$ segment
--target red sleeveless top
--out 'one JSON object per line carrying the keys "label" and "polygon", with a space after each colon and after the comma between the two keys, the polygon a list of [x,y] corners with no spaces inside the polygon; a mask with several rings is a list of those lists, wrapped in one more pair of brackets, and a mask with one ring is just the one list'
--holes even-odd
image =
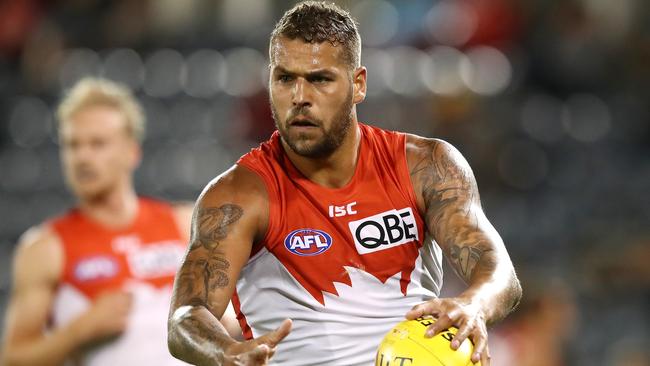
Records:
{"label": "red sleeveless top", "polygon": [[[406,291],[409,276],[420,246],[423,233],[423,221],[417,210],[416,200],[407,166],[405,152],[405,135],[376,128],[359,123],[362,137],[356,170],[350,182],[344,187],[337,189],[322,187],[303,176],[291,162],[283,150],[278,131],[274,133],[269,141],[240,159],[237,163],[249,168],[261,176],[267,187],[270,202],[269,227],[263,242],[267,249],[273,252],[299,282],[318,300],[322,303],[322,290],[335,293],[333,282],[350,283],[342,267],[351,265],[365,270],[383,281],[398,272],[402,272],[402,291]],[[309,244],[310,233],[313,240],[332,241],[322,253],[314,254],[318,249],[318,243]],[[294,230],[314,230],[313,232],[299,232],[289,239]],[[287,249],[285,240],[293,240]],[[297,242],[302,240],[302,249]]]}
{"label": "red sleeveless top", "polygon": [[108,342],[102,342],[83,350],[81,365],[89,366],[138,365],[179,366],[184,363],[173,358],[169,353],[166,346],[167,331],[166,324],[174,277],[185,251],[186,245],[177,225],[172,207],[164,202],[139,197],[137,215],[133,223],[124,229],[112,230],[83,215],[79,209],[72,209],[68,213],[49,222],[51,226],[60,239],[64,255],[64,270],[52,306],[51,314],[52,326],[56,327],[68,324],[90,308],[93,302],[102,292],[118,290],[130,293],[133,299],[126,330],[118,337]]}
{"label": "red sleeveless top", "polygon": [[64,269],[61,283],[71,284],[89,298],[93,298],[103,291],[119,289],[127,282],[133,280],[147,283],[158,288],[173,284],[174,276],[185,248],[181,234],[175,220],[172,207],[160,201],[139,197],[137,215],[133,223],[124,229],[114,230],[107,228],[83,215],[78,209],[72,209],[66,214],[51,221],[51,225],[61,241],[64,254]]}
{"label": "red sleeveless top", "polygon": [[[405,135],[358,123],[361,135],[358,159],[354,174],[349,183],[342,188],[334,189],[323,187],[307,179],[292,163],[284,151],[277,130],[269,140],[242,157],[237,163],[253,171],[264,181],[269,197],[269,225],[263,241],[254,249],[238,280],[233,303],[246,337],[255,337],[274,329],[285,317],[294,319],[293,331],[281,344],[272,362],[283,365],[371,364],[376,347],[383,336],[415,304],[437,295],[437,290],[423,289],[422,282],[441,284],[439,278],[433,281],[422,263],[432,256],[422,250],[425,239],[424,222],[418,210],[406,160]],[[365,341],[363,347],[351,349],[349,345]]]}

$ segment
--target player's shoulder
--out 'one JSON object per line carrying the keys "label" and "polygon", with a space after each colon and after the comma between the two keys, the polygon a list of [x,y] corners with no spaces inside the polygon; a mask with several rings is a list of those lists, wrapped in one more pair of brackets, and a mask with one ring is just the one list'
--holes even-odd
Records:
{"label": "player's shoulder", "polygon": [[195,220],[204,212],[211,212],[212,209],[216,209],[231,220],[235,217],[242,217],[240,221],[247,227],[256,232],[255,236],[262,235],[267,229],[270,203],[266,188],[261,178],[251,170],[239,164],[236,164],[212,180],[205,188],[197,201],[195,208]]}
{"label": "player's shoulder", "polygon": [[209,183],[205,187],[199,198],[199,202],[203,203],[210,202],[234,201],[245,204],[255,204],[268,201],[268,197],[264,183],[261,177],[253,171],[245,166],[240,164],[235,164],[221,174],[216,177]]}
{"label": "player's shoulder", "polygon": [[420,162],[424,160],[432,162],[437,161],[455,162],[456,163],[465,165],[467,163],[459,150],[450,143],[442,139],[424,137],[412,134],[405,133],[406,139],[406,153],[409,161]]}
{"label": "player's shoulder", "polygon": [[168,212],[170,211],[175,214],[178,213],[182,213],[192,209],[193,203],[189,201],[176,201],[168,200],[147,196],[138,196],[138,201],[141,206],[144,206],[147,210],[151,210],[161,212]]}
{"label": "player's shoulder", "polygon": [[191,214],[193,210],[193,206],[194,206],[193,202],[187,201],[174,201],[169,203],[173,211],[174,215],[180,217],[184,217]]}
{"label": "player's shoulder", "polygon": [[60,238],[53,229],[50,222],[45,222],[30,228],[20,237],[14,253],[14,270],[43,275],[53,279],[59,275],[63,261],[63,251]]}
{"label": "player's shoulder", "polygon": [[180,201],[170,201],[162,199],[152,197],[144,196],[139,196],[138,200],[140,207],[145,209],[145,210],[154,214],[155,215],[166,215],[171,213],[173,216],[177,216],[182,215],[189,210],[190,212],[192,208],[191,203]]}
{"label": "player's shoulder", "polygon": [[60,244],[60,239],[49,222],[45,222],[38,225],[32,226],[21,235],[18,242],[17,251],[30,252],[38,252],[58,247]]}
{"label": "player's shoulder", "polygon": [[189,235],[191,231],[191,221],[193,213],[194,207],[194,203],[186,201],[175,201],[170,203],[175,222],[182,236],[182,240],[185,241],[189,239]]}

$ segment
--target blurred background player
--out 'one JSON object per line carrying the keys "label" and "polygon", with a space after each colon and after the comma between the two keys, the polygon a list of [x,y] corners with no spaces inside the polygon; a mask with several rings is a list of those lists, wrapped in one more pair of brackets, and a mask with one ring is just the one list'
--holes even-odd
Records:
{"label": "blurred background player", "polygon": [[58,365],[69,359],[83,365],[172,365],[180,363],[169,356],[165,346],[166,317],[173,278],[188,241],[191,206],[173,205],[156,200],[137,196],[133,184],[133,174],[141,159],[140,145],[144,132],[144,118],[138,103],[126,87],[108,80],[88,78],[76,83],[58,108],[60,153],[67,184],[77,199],[77,206],[66,213],[32,228],[23,235],[15,255],[13,270],[13,287],[7,313],[1,364],[6,365]]}

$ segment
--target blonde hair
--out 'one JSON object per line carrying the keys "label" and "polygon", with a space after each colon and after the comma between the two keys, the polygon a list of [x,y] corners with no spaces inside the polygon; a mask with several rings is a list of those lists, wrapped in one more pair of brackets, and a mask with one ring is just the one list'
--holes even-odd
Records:
{"label": "blonde hair", "polygon": [[64,98],[59,105],[57,112],[57,116],[60,124],[68,120],[76,113],[85,108],[90,106],[101,105],[113,107],[120,111],[126,117],[128,133],[139,142],[143,141],[145,130],[145,120],[142,108],[127,86],[103,78],[86,77],[77,82],[66,94]]}

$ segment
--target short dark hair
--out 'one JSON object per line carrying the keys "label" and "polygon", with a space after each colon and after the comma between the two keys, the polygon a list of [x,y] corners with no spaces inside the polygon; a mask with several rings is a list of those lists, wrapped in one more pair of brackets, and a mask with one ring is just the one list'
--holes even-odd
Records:
{"label": "short dark hair", "polygon": [[334,46],[342,45],[345,61],[354,69],[360,65],[361,41],[356,22],[349,13],[333,3],[316,1],[304,1],[297,4],[285,13],[275,26],[270,39],[270,59],[273,60],[272,45],[277,38],[282,37],[293,39],[299,38],[308,43],[320,43],[328,41]]}

